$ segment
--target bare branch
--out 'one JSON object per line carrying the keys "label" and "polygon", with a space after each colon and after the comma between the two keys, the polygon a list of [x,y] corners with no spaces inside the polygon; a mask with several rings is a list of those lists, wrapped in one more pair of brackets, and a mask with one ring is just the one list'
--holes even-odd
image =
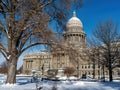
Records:
{"label": "bare branch", "polygon": [[36,42],[38,43],[34,43],[28,46],[21,50],[21,53],[30,48],[37,45],[44,44],[48,44],[48,42]]}

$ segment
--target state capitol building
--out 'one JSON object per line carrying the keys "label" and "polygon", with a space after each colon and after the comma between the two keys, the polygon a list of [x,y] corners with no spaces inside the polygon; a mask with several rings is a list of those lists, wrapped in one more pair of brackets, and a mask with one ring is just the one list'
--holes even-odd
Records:
{"label": "state capitol building", "polygon": [[[93,68],[96,68],[95,69],[95,78],[97,79],[101,78],[103,74],[102,71],[101,67],[99,67],[96,63],[95,67],[93,67],[93,64],[85,60],[85,55],[81,53],[83,53],[86,47],[86,34],[84,30],[83,29],[83,25],[80,19],[78,18],[77,17],[75,12],[73,12],[73,14],[72,18],[69,19],[66,26],[66,30],[63,35],[64,41],[64,45],[71,47],[71,52],[67,50],[63,50],[59,48],[58,47],[56,51],[46,52],[48,51],[39,52],[41,53],[28,54],[24,56],[23,65],[23,73],[27,74],[31,74],[32,70],[36,70],[39,75],[42,75],[50,77],[50,76],[54,76],[59,75],[64,76],[65,74],[63,73],[66,67],[70,67],[74,68],[75,71],[74,71],[73,75],[78,77],[81,78],[85,73],[87,77],[89,77],[93,78]],[[82,57],[82,58],[77,57],[75,53],[74,55],[75,51],[74,53],[72,49],[73,48],[79,52]],[[105,69],[105,75],[107,78],[108,74],[108,70],[106,69]],[[117,70],[113,73],[116,75],[118,74]],[[70,53],[72,54],[69,54]]]}

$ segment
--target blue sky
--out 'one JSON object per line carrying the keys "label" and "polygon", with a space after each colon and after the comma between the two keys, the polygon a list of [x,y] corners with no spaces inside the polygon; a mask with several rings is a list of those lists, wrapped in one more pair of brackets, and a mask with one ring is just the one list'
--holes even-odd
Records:
{"label": "blue sky", "polygon": [[[77,16],[82,22],[83,23],[83,27],[87,35],[87,36],[91,36],[92,34],[92,30],[94,30],[99,21],[105,22],[105,21],[109,19],[113,20],[113,22],[118,24],[119,30],[120,32],[120,0],[91,0],[90,2],[86,1],[88,2],[85,2],[83,7],[77,10],[76,9]],[[70,18],[72,15],[72,10],[71,13]]]}
{"label": "blue sky", "polygon": [[[108,19],[112,19],[115,23],[117,23],[119,27],[119,32],[120,30],[120,0],[91,0],[90,2],[86,1],[88,2],[85,2],[83,7],[77,10],[76,11],[77,17],[82,21],[84,30],[86,32],[87,36],[92,36],[92,30],[94,30],[98,22],[101,21],[103,22]],[[31,49],[30,51],[26,51],[23,55],[19,58],[18,65],[19,68],[21,66],[23,62],[23,57],[25,53],[26,55],[26,52],[28,53],[28,52],[30,53],[36,51],[36,50]],[[69,17],[70,19],[72,16],[73,9],[69,12],[71,13]],[[3,58],[1,56],[0,54],[0,59],[2,59],[2,60],[0,60],[1,63],[3,61]]]}

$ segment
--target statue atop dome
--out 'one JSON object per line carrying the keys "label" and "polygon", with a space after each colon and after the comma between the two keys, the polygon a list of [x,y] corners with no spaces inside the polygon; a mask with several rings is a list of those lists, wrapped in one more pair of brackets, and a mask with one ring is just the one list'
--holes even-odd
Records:
{"label": "statue atop dome", "polygon": [[76,12],[74,10],[73,15],[73,17],[76,17]]}

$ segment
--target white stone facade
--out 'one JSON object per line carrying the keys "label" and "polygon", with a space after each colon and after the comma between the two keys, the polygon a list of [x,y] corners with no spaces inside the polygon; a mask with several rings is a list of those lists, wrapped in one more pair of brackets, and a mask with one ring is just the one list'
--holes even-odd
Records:
{"label": "white stone facade", "polygon": [[[41,75],[48,76],[50,74],[54,74],[52,75],[58,74],[61,69],[62,71],[66,68],[64,67],[72,67],[76,70],[75,71],[73,75],[78,76],[80,79],[84,73],[85,75],[86,73],[87,77],[93,77],[93,72],[94,68],[95,68],[95,78],[101,78],[103,74],[102,72],[102,68],[97,65],[96,64],[93,68],[93,65],[82,59],[79,59],[75,66],[74,61],[75,60],[70,61],[70,57],[66,51],[60,49],[60,51],[58,48],[57,52],[42,52],[35,54],[26,55],[24,58],[23,65],[23,73],[30,74],[32,70],[36,70]],[[86,35],[83,29],[83,25],[80,19],[78,19],[75,12],[73,12],[73,17],[69,19],[67,24],[66,26],[67,30],[66,31],[63,35],[64,39],[64,44],[70,44],[76,49],[82,53],[83,51],[86,47]],[[108,72],[106,69],[105,75],[108,76]]]}

